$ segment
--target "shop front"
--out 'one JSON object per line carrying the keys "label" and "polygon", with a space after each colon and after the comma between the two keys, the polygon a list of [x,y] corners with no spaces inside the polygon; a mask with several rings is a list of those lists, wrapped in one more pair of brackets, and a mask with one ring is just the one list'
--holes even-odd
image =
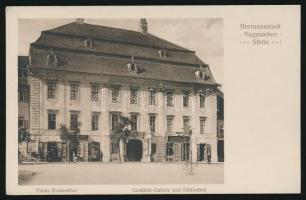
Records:
{"label": "shop front", "polygon": [[186,161],[190,159],[190,137],[186,136],[168,136],[168,140],[166,146],[166,161],[171,161],[175,162]]}
{"label": "shop front", "polygon": [[73,158],[76,157],[78,161],[83,162],[92,162],[101,161],[100,144],[99,142],[92,142],[84,141],[80,140],[79,144],[74,144],[70,142],[39,142],[38,150],[38,154],[40,158],[42,161],[53,162],[73,162]]}

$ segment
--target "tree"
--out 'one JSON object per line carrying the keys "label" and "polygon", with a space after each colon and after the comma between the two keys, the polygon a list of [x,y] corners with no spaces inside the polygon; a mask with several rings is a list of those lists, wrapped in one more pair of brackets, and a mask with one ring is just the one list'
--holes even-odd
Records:
{"label": "tree", "polygon": [[31,134],[26,130],[28,129],[23,128],[19,128],[18,133],[18,143],[26,142],[26,152],[28,156],[28,148],[29,142],[31,142],[32,141],[31,136]]}
{"label": "tree", "polygon": [[123,153],[120,149],[120,142],[124,145],[124,149],[127,142],[128,137],[131,137],[136,138],[138,134],[137,131],[132,131],[131,132],[130,127],[133,123],[137,123],[132,119],[127,117],[121,117],[121,118],[116,127],[112,131],[110,136],[111,142],[116,144],[119,150],[119,161],[121,162],[125,160],[125,156],[124,158],[121,157],[121,153]]}
{"label": "tree", "polygon": [[70,143],[72,146],[72,150],[74,155],[77,155],[77,151],[79,143],[80,135],[80,129],[77,127],[72,128],[69,130],[65,124],[60,124],[59,132],[62,139],[68,143]]}

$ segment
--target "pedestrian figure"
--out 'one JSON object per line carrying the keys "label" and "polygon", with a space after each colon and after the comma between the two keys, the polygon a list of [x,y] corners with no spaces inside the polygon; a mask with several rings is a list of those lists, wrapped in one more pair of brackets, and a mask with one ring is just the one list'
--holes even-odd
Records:
{"label": "pedestrian figure", "polygon": [[73,161],[76,165],[77,161],[77,157],[75,153],[73,153]]}
{"label": "pedestrian figure", "polygon": [[208,164],[211,164],[211,154],[209,150],[208,153],[207,157],[208,161]]}

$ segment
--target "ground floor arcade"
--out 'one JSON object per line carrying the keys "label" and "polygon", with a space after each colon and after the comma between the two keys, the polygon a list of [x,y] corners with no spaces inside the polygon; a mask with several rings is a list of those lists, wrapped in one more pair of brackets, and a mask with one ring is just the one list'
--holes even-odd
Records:
{"label": "ground floor arcade", "polygon": [[223,162],[224,158],[224,143],[213,139],[207,140],[200,140],[196,141],[192,140],[188,137],[178,136],[172,136],[162,137],[157,136],[146,138],[142,137],[130,138],[124,143],[112,143],[109,138],[106,142],[106,137],[102,138],[95,138],[85,137],[79,140],[78,143],[72,143],[68,141],[62,141],[61,139],[52,137],[44,137],[42,140],[38,139],[27,144],[28,153],[36,157],[40,160],[46,162],[73,162],[74,158],[77,158],[77,161],[82,162],[185,162],[191,159],[194,162]]}

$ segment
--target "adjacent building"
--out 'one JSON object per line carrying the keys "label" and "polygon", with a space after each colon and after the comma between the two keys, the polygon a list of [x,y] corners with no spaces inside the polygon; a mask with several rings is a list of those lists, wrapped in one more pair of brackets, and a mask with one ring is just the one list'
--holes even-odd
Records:
{"label": "adjacent building", "polygon": [[217,111],[219,85],[214,79],[208,65],[201,60],[193,51],[167,41],[148,33],[148,25],[145,19],[140,20],[140,32],[84,23],[81,18],[76,21],[50,30],[42,31],[40,37],[30,45],[29,58],[29,64],[31,72],[30,84],[30,131],[36,143],[38,153],[45,161],[72,161],[73,157],[72,145],[61,137],[59,131],[59,126],[64,124],[70,129],[78,128],[80,132],[77,154],[79,161],[99,161],[108,162],[118,160],[118,144],[112,142],[110,135],[117,126],[122,116],[130,117],[135,122],[129,128],[138,135],[129,138],[124,151],[127,161],[158,162],[177,162],[191,159],[195,162],[207,162],[210,156],[212,162],[218,162],[218,146],[219,138],[217,134],[220,124],[218,120]]}

